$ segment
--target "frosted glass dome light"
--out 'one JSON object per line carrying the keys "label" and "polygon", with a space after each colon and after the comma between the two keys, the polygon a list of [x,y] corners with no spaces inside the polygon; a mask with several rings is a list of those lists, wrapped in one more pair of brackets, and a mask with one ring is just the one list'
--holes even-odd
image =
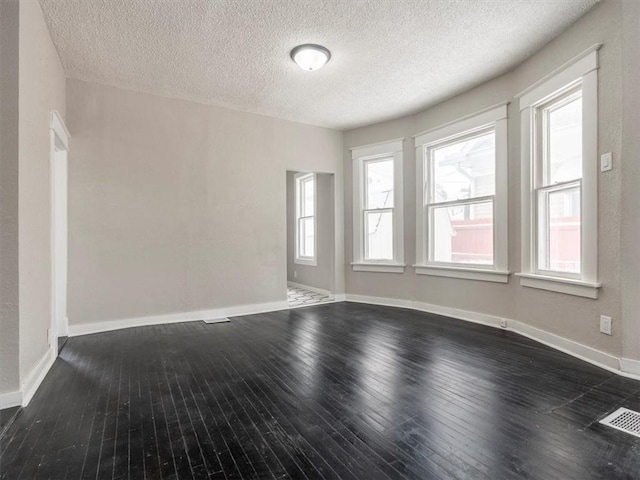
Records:
{"label": "frosted glass dome light", "polygon": [[291,52],[291,57],[294,62],[300,66],[303,70],[310,71],[318,70],[330,60],[331,56],[330,51],[321,45],[309,44],[296,46]]}

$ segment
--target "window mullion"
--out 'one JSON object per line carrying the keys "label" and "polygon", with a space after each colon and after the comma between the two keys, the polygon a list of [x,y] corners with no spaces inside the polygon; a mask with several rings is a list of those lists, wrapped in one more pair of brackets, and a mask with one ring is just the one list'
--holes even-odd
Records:
{"label": "window mullion", "polygon": [[428,203],[426,207],[447,207],[461,205],[465,205],[486,202],[495,199],[495,194],[489,195],[464,199],[453,200],[444,202],[438,202]]}

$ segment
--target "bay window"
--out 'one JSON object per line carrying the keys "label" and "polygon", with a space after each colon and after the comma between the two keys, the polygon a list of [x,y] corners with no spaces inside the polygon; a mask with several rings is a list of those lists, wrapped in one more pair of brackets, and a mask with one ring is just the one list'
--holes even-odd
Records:
{"label": "bay window", "polygon": [[416,136],[417,180],[417,254],[416,273],[421,274],[500,282],[508,282],[507,259],[507,113],[505,104]]}
{"label": "bay window", "polygon": [[580,56],[552,75],[525,91],[520,97],[522,148],[522,271],[519,275],[523,286],[548,290],[596,299],[599,286],[597,279],[597,85],[598,51],[594,48]]}
{"label": "bay window", "polygon": [[388,142],[352,149],[353,166],[354,216],[354,259],[352,263],[354,271],[369,271],[393,273],[401,273],[404,269],[403,259],[402,178],[402,140]]}

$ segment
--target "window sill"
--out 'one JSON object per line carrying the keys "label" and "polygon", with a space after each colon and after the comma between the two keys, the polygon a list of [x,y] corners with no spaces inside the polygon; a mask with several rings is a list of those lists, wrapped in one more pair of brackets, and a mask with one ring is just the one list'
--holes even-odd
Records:
{"label": "window sill", "polygon": [[294,259],[294,264],[310,266],[317,266],[317,260],[315,259],[305,259],[298,258]]}
{"label": "window sill", "polygon": [[351,263],[353,271],[368,272],[391,273],[404,273],[405,264],[383,263],[369,263],[355,262]]}
{"label": "window sill", "polygon": [[501,271],[489,269],[471,268],[447,266],[425,265],[414,265],[415,273],[419,275],[425,275],[464,279],[502,283],[508,283],[510,271]]}
{"label": "window sill", "polygon": [[578,280],[527,273],[516,273],[515,275],[520,277],[520,282],[522,286],[578,296],[594,299],[598,299],[598,290],[602,287],[601,283],[595,283]]}

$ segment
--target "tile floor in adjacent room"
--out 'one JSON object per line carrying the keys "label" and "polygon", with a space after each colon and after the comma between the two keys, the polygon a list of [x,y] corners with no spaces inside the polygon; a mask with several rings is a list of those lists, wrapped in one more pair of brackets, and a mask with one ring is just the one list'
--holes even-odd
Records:
{"label": "tile floor in adjacent room", "polygon": [[287,288],[287,294],[289,306],[292,307],[310,305],[327,302],[332,300],[332,296],[326,294],[313,291],[298,286],[288,285]]}

